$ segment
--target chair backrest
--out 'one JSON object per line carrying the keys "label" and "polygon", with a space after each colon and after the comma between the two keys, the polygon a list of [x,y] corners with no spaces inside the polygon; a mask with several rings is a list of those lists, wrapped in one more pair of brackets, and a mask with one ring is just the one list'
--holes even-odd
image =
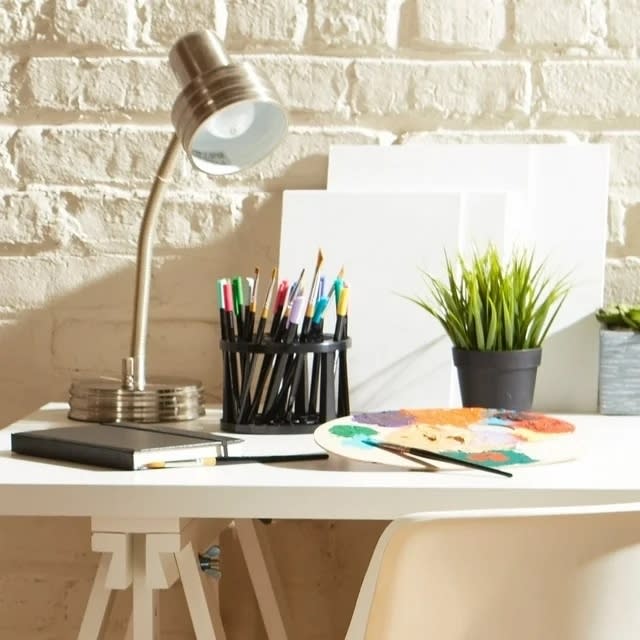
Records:
{"label": "chair backrest", "polygon": [[640,504],[599,507],[476,511],[436,514],[414,514],[394,520],[384,531],[376,547],[363,582],[346,640],[640,640]]}

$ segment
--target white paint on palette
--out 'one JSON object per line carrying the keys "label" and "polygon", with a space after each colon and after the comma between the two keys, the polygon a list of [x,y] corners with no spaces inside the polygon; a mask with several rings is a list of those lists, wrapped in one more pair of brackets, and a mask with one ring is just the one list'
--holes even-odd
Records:
{"label": "white paint on palette", "polygon": [[535,248],[539,257],[548,259],[550,271],[556,274],[570,273],[571,292],[544,346],[542,364],[539,371],[534,406],[543,411],[592,412],[597,410],[598,331],[594,313],[603,301],[609,161],[608,145],[577,144],[521,145],[497,144],[389,146],[332,146],[329,157],[328,191],[367,192],[374,184],[376,191],[394,192],[463,191],[509,191],[520,200],[520,221],[514,225],[512,237],[521,245]]}
{"label": "white paint on palette", "polygon": [[[333,193],[325,191],[286,191],[283,199],[279,268],[280,278],[295,278],[302,267],[312,274],[318,249],[322,249],[324,257],[323,273],[330,282],[344,265],[346,282],[351,286],[348,325],[353,344],[348,354],[351,410],[382,410],[398,406],[412,407],[457,404],[458,392],[451,361],[451,346],[439,324],[420,308],[403,297],[424,293],[422,270],[440,276],[444,276],[443,251],[455,256],[459,250],[481,244],[487,238],[485,225],[474,239],[475,220],[469,214],[475,208],[487,208],[492,215],[493,239],[498,238],[506,226],[509,198],[503,194],[483,194],[479,199],[454,193],[406,194],[379,193]],[[324,327],[332,329],[335,317],[333,304]]]}

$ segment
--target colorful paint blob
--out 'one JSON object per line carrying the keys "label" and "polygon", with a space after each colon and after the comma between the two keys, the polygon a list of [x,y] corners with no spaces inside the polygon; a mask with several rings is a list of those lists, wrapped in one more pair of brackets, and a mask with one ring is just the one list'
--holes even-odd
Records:
{"label": "colorful paint blob", "polygon": [[398,411],[386,411],[375,413],[359,413],[352,416],[354,421],[365,424],[370,424],[387,427],[398,427],[410,425],[415,422],[415,418],[410,412],[403,410]]}
{"label": "colorful paint blob", "polygon": [[[569,460],[575,457],[575,425],[557,418],[532,412],[521,412],[478,408],[430,409],[405,409],[377,412],[364,412],[336,419],[318,427],[314,435],[319,445],[329,451],[355,459],[411,468],[425,468],[422,464],[409,454],[397,455],[366,444],[370,439],[422,450],[441,453],[451,458],[493,466],[525,465]],[[446,465],[447,469],[455,468],[454,463]]]}

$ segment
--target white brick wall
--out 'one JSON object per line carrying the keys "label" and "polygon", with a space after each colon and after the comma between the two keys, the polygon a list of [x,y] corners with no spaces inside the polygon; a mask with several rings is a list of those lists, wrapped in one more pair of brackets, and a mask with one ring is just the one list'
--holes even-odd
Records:
{"label": "white brick wall", "polygon": [[[611,187],[606,298],[640,302],[640,123],[639,0],[73,0],[0,0],[0,359],[0,424],[7,423],[50,399],[64,399],[72,374],[118,372],[129,338],[137,233],[146,195],[171,132],[169,113],[177,89],[165,59],[170,45],[187,30],[212,27],[236,58],[250,60],[269,74],[290,109],[291,131],[284,144],[265,162],[245,172],[215,181],[194,171],[184,156],[180,159],[158,228],[151,315],[149,371],[203,377],[210,398],[220,398],[213,281],[223,275],[251,271],[257,263],[267,271],[276,259],[282,189],[324,188],[328,147],[335,143],[375,144],[482,141],[526,142],[603,141],[612,145]],[[0,638],[63,640],[74,635],[94,560],[85,550],[63,549],[60,564],[45,564],[44,574],[53,588],[42,589],[40,567],[29,559],[45,548],[36,531],[27,529],[23,551],[0,557]],[[327,627],[321,608],[306,613],[296,638],[317,639],[341,636],[341,622]],[[262,637],[259,622],[251,628],[231,612],[231,637]],[[6,550],[17,541],[18,520],[0,524],[0,540]],[[171,623],[163,639],[187,637],[184,623]],[[322,557],[313,571],[333,589]],[[122,617],[107,634],[114,638]],[[343,606],[343,624],[351,610]],[[78,526],[57,524],[60,531]]]}

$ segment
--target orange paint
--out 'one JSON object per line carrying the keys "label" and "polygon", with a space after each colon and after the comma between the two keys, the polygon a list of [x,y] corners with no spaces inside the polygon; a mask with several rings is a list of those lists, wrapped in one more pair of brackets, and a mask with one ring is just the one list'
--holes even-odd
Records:
{"label": "orange paint", "polygon": [[466,428],[481,421],[486,417],[487,413],[486,409],[478,408],[460,408],[458,409],[433,409],[405,410],[407,414],[414,417],[416,422],[433,426],[449,425],[457,427]]}
{"label": "orange paint", "polygon": [[575,429],[574,425],[561,420],[537,414],[529,414],[531,419],[520,419],[512,425],[519,429],[528,429],[534,432],[545,433],[562,433],[573,432]]}
{"label": "orange paint", "polygon": [[496,462],[506,462],[508,459],[506,455],[500,452],[496,451],[487,451],[485,452],[470,453],[468,456],[469,460],[473,461],[482,462],[482,461],[489,462],[489,461]]}

